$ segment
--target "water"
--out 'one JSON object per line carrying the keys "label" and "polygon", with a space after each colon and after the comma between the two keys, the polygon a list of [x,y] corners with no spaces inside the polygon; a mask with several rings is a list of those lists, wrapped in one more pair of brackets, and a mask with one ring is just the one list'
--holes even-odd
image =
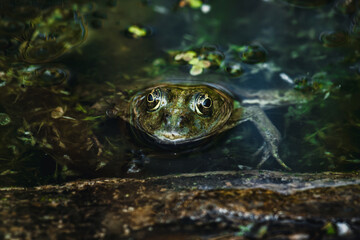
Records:
{"label": "water", "polygon": [[[135,137],[127,122],[105,118],[105,108],[95,112],[93,106],[105,97],[130,90],[134,92],[152,84],[176,79],[218,84],[237,95],[241,92],[254,92],[275,90],[290,91],[308,96],[306,101],[298,101],[275,108],[267,108],[266,113],[282,135],[279,151],[282,160],[293,169],[300,172],[356,170],[360,168],[359,135],[359,87],[360,70],[359,59],[359,2],[331,1],[212,1],[191,5],[189,1],[135,1],[131,0],[87,1],[1,1],[0,8],[0,112],[1,119],[0,130],[0,181],[2,186],[21,185],[34,185],[83,177],[112,176],[128,176],[141,177],[176,173],[255,168],[261,159],[252,155],[262,144],[262,138],[252,123],[245,123],[210,139],[200,147],[190,144],[186,148],[164,151]],[[283,169],[271,158],[263,164],[264,169]],[[201,63],[190,62],[183,54],[195,58],[190,52],[203,55]]]}

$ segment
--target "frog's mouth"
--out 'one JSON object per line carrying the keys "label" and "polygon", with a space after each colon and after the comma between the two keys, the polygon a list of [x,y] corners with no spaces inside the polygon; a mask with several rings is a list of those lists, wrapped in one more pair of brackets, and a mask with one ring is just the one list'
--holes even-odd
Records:
{"label": "frog's mouth", "polygon": [[177,133],[179,132],[174,131],[173,132],[169,132],[163,133],[160,135],[158,133],[156,138],[157,138],[162,141],[166,141],[179,142],[183,141],[187,138],[183,136],[184,135]]}
{"label": "frog's mouth", "polygon": [[[150,144],[152,147],[155,146],[159,147],[161,149],[174,150],[175,147],[178,150],[188,149],[190,145],[194,147],[197,146],[202,145],[203,142],[207,142],[204,140],[211,139],[203,136],[194,136],[190,137],[183,132],[175,130],[176,129],[169,131],[159,130],[152,133],[147,132],[137,128],[133,128],[133,132],[135,135],[141,142]],[[193,149],[192,147],[189,149]]]}
{"label": "frog's mouth", "polygon": [[[171,131],[169,132],[164,132],[161,134],[152,135],[150,134],[146,134],[147,136],[148,142],[150,139],[150,143],[155,143],[161,148],[166,149],[170,149],[174,150],[174,148],[181,150],[185,149],[185,148],[190,150],[194,147],[201,145],[205,142],[207,141],[204,141],[211,138],[206,138],[203,136],[189,137],[179,133],[175,131]],[[192,147],[188,148],[190,144]]]}
{"label": "frog's mouth", "polygon": [[185,152],[192,151],[196,148],[199,147],[208,142],[209,141],[204,141],[209,139],[211,138],[192,138],[190,139],[185,137],[179,136],[175,139],[171,138],[175,136],[166,137],[168,136],[155,136],[147,135],[148,142],[153,145],[154,144],[160,149],[161,149],[174,152]]}
{"label": "frog's mouth", "polygon": [[195,137],[189,137],[189,129],[187,128],[174,128],[172,127],[168,128],[154,131],[154,133],[150,135],[153,138],[157,139],[157,141],[162,143],[169,144],[179,144],[191,141],[192,141],[197,138]]}

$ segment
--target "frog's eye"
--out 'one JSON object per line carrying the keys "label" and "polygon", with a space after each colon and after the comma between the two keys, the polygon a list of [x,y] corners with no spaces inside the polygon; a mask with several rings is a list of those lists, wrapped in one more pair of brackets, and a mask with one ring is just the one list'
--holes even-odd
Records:
{"label": "frog's eye", "polygon": [[154,88],[156,89],[151,90],[150,94],[149,92],[146,98],[147,103],[147,107],[148,111],[154,111],[158,109],[160,107],[161,103],[162,94],[160,89],[158,88]]}
{"label": "frog's eye", "polygon": [[212,99],[207,95],[209,94],[198,93],[195,98],[195,110],[198,115],[203,116],[210,116],[212,113]]}

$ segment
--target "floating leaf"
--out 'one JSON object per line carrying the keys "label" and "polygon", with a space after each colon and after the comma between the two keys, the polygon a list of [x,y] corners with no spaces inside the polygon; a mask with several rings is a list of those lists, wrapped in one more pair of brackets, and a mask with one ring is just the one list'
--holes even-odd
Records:
{"label": "floating leaf", "polygon": [[129,32],[133,34],[134,37],[139,38],[137,37],[142,37],[146,36],[146,30],[143,28],[141,28],[137,26],[130,26],[128,30]]}
{"label": "floating leaf", "polygon": [[190,7],[193,8],[200,8],[202,5],[203,4],[201,0],[189,0]]}
{"label": "floating leaf", "polygon": [[189,60],[189,64],[194,65],[196,65],[201,61],[197,58],[192,59],[190,62]]}
{"label": "floating leaf", "polygon": [[10,116],[8,114],[4,113],[0,113],[0,126],[3,126],[8,125],[11,121]]}
{"label": "floating leaf", "polygon": [[137,39],[146,37],[150,35],[151,33],[151,32],[150,28],[141,26],[142,25],[131,25],[125,30],[125,34],[127,37]]}
{"label": "floating leaf", "polygon": [[199,75],[203,72],[203,68],[195,65],[193,66],[192,67],[190,71],[190,74],[194,76]]}
{"label": "floating leaf", "polygon": [[196,52],[192,51],[187,51],[187,52],[176,54],[178,55],[175,55],[174,59],[177,61],[183,60],[187,62],[188,62],[195,58],[197,54]]}

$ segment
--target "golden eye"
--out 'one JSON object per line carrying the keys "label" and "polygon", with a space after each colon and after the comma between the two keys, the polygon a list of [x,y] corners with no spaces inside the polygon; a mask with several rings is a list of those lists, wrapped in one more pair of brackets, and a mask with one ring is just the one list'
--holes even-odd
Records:
{"label": "golden eye", "polygon": [[158,88],[154,88],[156,89],[151,90],[150,94],[149,92],[146,99],[147,101],[147,108],[149,112],[154,111],[158,109],[160,107],[161,103],[162,94],[160,89]]}
{"label": "golden eye", "polygon": [[203,116],[210,116],[212,113],[212,99],[207,95],[209,94],[198,93],[195,98],[195,110],[198,115]]}

